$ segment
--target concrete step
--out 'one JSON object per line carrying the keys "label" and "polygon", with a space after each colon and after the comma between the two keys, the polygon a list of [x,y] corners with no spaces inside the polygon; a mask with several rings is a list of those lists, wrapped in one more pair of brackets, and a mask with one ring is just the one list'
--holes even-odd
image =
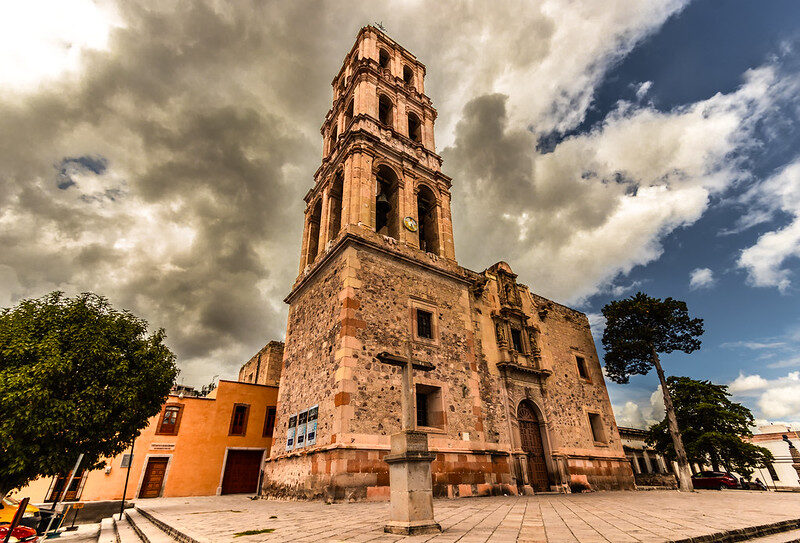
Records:
{"label": "concrete step", "polygon": [[114,520],[112,517],[109,517],[101,519],[100,524],[100,529],[97,540],[98,543],[117,543],[117,538],[114,526]]}
{"label": "concrete step", "polygon": [[174,543],[177,540],[168,535],[143,515],[137,509],[129,509],[124,512],[128,521],[144,543]]}
{"label": "concrete step", "polygon": [[141,543],[142,540],[125,517],[120,520],[120,519],[118,514],[113,517],[116,534],[118,537],[118,543]]}

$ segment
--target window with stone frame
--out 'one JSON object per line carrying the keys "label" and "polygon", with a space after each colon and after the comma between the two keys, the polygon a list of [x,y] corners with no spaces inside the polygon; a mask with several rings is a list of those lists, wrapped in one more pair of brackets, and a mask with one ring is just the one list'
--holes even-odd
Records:
{"label": "window with stone frame", "polygon": [[265,417],[265,422],[262,437],[271,437],[273,436],[276,417],[276,406],[268,406]]}
{"label": "window with stone frame", "polygon": [[586,361],[583,357],[576,355],[576,362],[578,373],[580,378],[585,380],[590,381],[590,378]]}
{"label": "window with stone frame", "polygon": [[249,404],[234,404],[230,426],[229,435],[233,435],[242,436],[246,435],[247,422],[249,413]]}
{"label": "window with stone frame", "polygon": [[520,353],[524,353],[523,347],[521,330],[518,328],[512,326],[510,330],[511,337],[512,343],[512,347],[516,352]]}
{"label": "window with stone frame", "polygon": [[442,391],[440,387],[422,384],[415,384],[416,400],[416,418],[417,426],[429,428],[444,429],[445,420],[445,416],[443,404]]}
{"label": "window with stone frame", "polygon": [[599,413],[588,413],[588,417],[592,434],[593,440],[597,443],[607,443],[601,417]]}
{"label": "window with stone frame", "polygon": [[161,415],[157,429],[156,435],[177,435],[181,418],[183,405],[178,404],[167,404],[164,408]]}
{"label": "window with stone frame", "polygon": [[433,316],[432,312],[417,308],[415,311],[416,315],[416,334],[418,338],[427,339],[433,339]]}

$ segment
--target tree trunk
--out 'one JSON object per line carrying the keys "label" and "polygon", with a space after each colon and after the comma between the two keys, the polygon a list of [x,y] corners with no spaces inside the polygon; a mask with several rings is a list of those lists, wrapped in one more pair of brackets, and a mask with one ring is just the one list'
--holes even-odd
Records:
{"label": "tree trunk", "polygon": [[676,458],[678,466],[678,475],[681,491],[693,491],[693,485],[691,479],[691,471],[689,467],[688,460],[681,437],[671,396],[668,389],[666,379],[657,353],[655,347],[651,345],[652,360],[656,369],[661,384],[667,421],[676,454]]}

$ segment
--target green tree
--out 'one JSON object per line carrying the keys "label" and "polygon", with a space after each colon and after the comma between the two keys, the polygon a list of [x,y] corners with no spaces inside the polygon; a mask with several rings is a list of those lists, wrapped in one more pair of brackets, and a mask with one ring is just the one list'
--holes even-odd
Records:
{"label": "green tree", "polygon": [[[735,471],[749,479],[755,468],[773,459],[770,451],[741,439],[752,436],[751,428],[755,422],[749,408],[730,400],[727,386],[714,384],[706,380],[694,380],[690,378],[670,376],[667,380],[667,385],[674,404],[676,416],[688,459],[699,464],[710,463],[715,471],[722,465],[729,471]],[[650,427],[648,440],[655,446],[656,450],[669,459],[675,459],[675,452],[666,419]]]}
{"label": "green tree", "polygon": [[114,310],[105,298],[88,292],[71,299],[57,291],[38,299],[24,300],[14,307],[0,310],[0,496],[41,476],[51,476],[70,472],[80,452],[85,454],[82,467],[93,468],[103,466],[102,458],[120,454],[152,417],[158,413],[167,396],[177,374],[174,355],[163,343],[166,334],[161,329],[147,336],[147,323],[128,312]]}
{"label": "green tree", "polygon": [[628,382],[631,375],[644,375],[655,367],[662,387],[667,421],[679,469],[680,489],[688,491],[692,490],[691,474],[666,379],[659,357],[659,353],[670,353],[677,350],[690,353],[700,348],[701,343],[698,337],[704,332],[702,319],[690,319],[685,302],[667,298],[663,300],[639,292],[629,298],[608,303],[602,311],[607,323],[602,340],[606,352],[604,357],[606,373],[614,381],[622,384]]}

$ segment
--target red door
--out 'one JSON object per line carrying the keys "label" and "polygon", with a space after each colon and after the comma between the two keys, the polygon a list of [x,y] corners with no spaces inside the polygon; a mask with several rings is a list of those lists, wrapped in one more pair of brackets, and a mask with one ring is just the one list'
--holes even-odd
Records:
{"label": "red door", "polygon": [[258,481],[263,453],[263,450],[229,450],[227,456],[221,491],[222,494],[255,493],[257,489]]}
{"label": "red door", "polygon": [[518,417],[522,449],[527,453],[530,483],[535,491],[549,491],[549,483],[543,445],[539,423],[534,411],[523,403],[518,410]]}
{"label": "red door", "polygon": [[160,495],[168,462],[168,458],[160,457],[162,458],[150,458],[147,464],[139,496],[141,498],[154,498]]}

